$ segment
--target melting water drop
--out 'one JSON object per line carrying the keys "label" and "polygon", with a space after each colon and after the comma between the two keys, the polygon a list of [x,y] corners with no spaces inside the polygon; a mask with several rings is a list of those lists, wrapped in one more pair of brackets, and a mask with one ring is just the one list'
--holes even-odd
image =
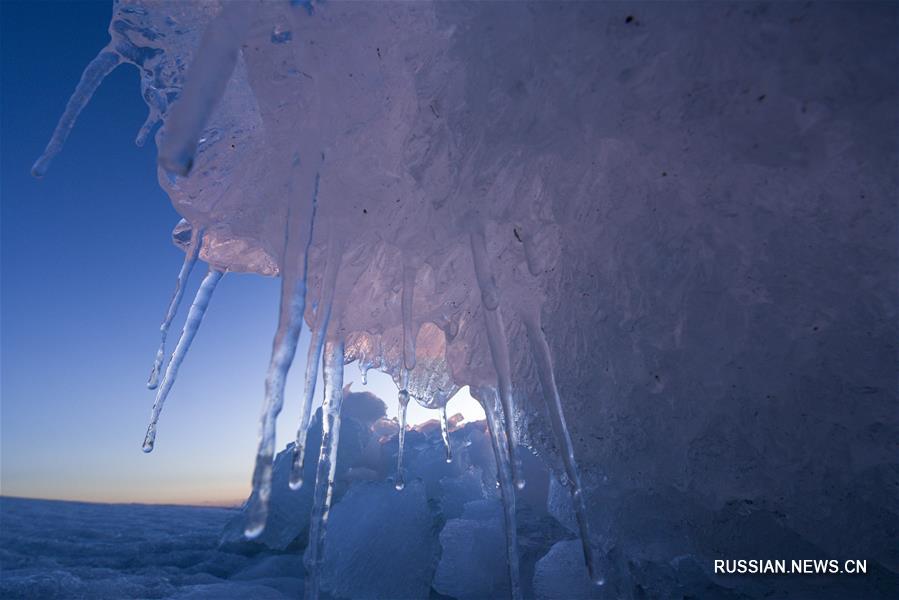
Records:
{"label": "melting water drop", "polygon": [[194,228],[191,232],[190,245],[185,253],[184,260],[176,281],[176,286],[166,314],[160,326],[161,340],[147,384],[148,389],[156,389],[158,382],[158,377],[164,360],[165,350],[165,345],[169,328],[176,314],[183,296],[185,284],[190,275],[198,257],[202,232],[201,228]]}
{"label": "melting water drop", "polygon": [[357,365],[360,373],[361,379],[363,385],[367,385],[368,381],[368,371],[375,366],[371,359],[367,356],[365,352],[363,351],[357,362]]}
{"label": "melting water drop", "polygon": [[162,383],[158,389],[155,402],[152,409],[150,423],[143,444],[143,452],[151,452],[154,447],[158,420],[166,399],[174,384],[179,369],[190,348],[192,342],[200,326],[216,286],[225,273],[210,267],[197,292],[188,314],[178,342],[167,366]]}

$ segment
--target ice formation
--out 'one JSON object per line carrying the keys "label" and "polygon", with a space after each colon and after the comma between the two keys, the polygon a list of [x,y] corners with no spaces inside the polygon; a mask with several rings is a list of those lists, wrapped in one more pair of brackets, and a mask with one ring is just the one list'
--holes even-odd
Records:
{"label": "ice formation", "polygon": [[[157,424],[165,401],[174,384],[179,369],[202,322],[204,315],[216,286],[223,276],[225,272],[212,267],[204,278],[197,293],[188,313],[182,333],[167,365],[161,386],[157,389],[157,395],[152,410],[151,419],[143,445],[143,451],[148,452],[152,451],[155,443]],[[179,286],[172,304],[176,304],[180,290],[180,280]],[[168,314],[162,328],[168,327]],[[156,362],[154,362],[154,374],[156,369]]]}
{"label": "ice formation", "polygon": [[313,329],[290,487],[302,486],[306,435],[320,352],[324,366],[324,422],[306,560],[308,597],[316,597],[337,456],[343,365],[356,360],[389,373],[397,384],[401,411],[395,487],[404,489],[405,408],[411,400],[441,411],[447,462],[452,458],[445,413],[446,402],[461,386],[470,385],[488,414],[503,501],[511,595],[520,597],[514,492],[525,487],[519,458],[515,378],[510,349],[528,336],[580,524],[586,563],[593,569],[590,535],[574,459],[554,381],[552,360],[538,319],[561,243],[547,206],[553,179],[566,168],[552,158],[565,145],[572,130],[555,122],[554,100],[567,94],[553,84],[555,62],[567,49],[557,41],[539,52],[518,50],[549,41],[533,5],[516,6],[513,19],[495,5],[379,2],[311,4],[280,2],[184,3],[123,0],[115,4],[108,45],[88,67],[34,173],[41,176],[73,126],[76,116],[107,73],[123,62],[138,66],[150,115],[137,137],[140,144],[158,121],[160,181],[192,232],[173,299],[161,328],[162,341],[148,386],[155,387],[168,328],[178,307],[184,283],[197,256],[210,265],[158,390],[143,450],[153,450],[160,413],[217,282],[229,270],[281,276],[282,286],[280,315],[266,381],[258,451],[245,535],[256,538],[266,525],[272,482],[275,422],[285,400],[285,383],[304,322]]}
{"label": "ice formation", "polygon": [[[868,554],[895,577],[895,482],[896,239],[897,7],[881,3],[801,3],[409,2],[157,2],[117,1],[108,44],[87,67],[33,173],[42,176],[101,79],[120,64],[137,65],[149,114],[138,135],[139,144],[156,128],[160,183],[185,221],[174,232],[187,257],[172,306],[195,253],[214,273],[249,272],[282,278],[281,310],[267,379],[249,531],[284,521],[266,505],[282,489],[295,488],[312,513],[306,566],[315,570],[330,503],[336,436],[306,437],[318,365],[329,371],[326,415],[333,434],[340,423],[340,362],[389,373],[401,399],[437,410],[464,384],[485,403],[504,507],[490,523],[503,522],[510,593],[515,594],[515,559],[527,543],[520,510],[534,483],[525,486],[518,441],[538,451],[556,473],[550,508],[584,543],[566,540],[542,562],[520,560],[518,568],[536,570],[534,590],[541,596],[561,590],[552,580],[572,574],[565,594],[586,595],[599,588],[577,572],[581,555],[611,596],[704,595],[694,575],[711,556],[760,555],[774,538],[796,555]],[[290,468],[272,473],[274,421],[284,400],[304,403]],[[284,381],[303,324],[312,330],[305,390],[285,396]],[[198,298],[174,354],[183,357],[209,296]],[[415,453],[405,448],[394,481],[412,491]],[[616,594],[613,573],[640,580],[641,591]],[[158,410],[180,362],[173,355],[158,393]],[[753,597],[786,595],[760,582],[744,586]],[[454,467],[465,453],[456,445],[453,464],[440,451],[430,469]],[[593,550],[588,519],[603,547]],[[418,437],[402,428],[403,447]],[[471,531],[456,522],[445,532]]]}

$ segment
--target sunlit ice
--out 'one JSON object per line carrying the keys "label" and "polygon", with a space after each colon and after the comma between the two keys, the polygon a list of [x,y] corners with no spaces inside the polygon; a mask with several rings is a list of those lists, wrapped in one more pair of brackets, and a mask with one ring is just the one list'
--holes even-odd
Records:
{"label": "sunlit ice", "polygon": [[[31,190],[53,182],[103,90],[126,70],[147,112],[133,123],[137,146],[147,146],[169,216],[164,223],[119,213],[98,236],[151,231],[176,247],[132,259],[126,271],[142,275],[155,259],[165,263],[168,295],[145,307],[111,266],[99,277],[124,284],[114,292],[154,334],[120,341],[89,391],[114,393],[132,403],[95,406],[74,397],[58,421],[80,412],[79,444],[95,443],[106,470],[140,459],[144,501],[228,495],[240,470],[239,509],[192,512],[132,508],[141,540],[124,552],[167,548],[169,532],[194,519],[183,548],[208,558],[158,563],[213,578],[143,582],[140,593],[116,587],[115,596],[199,594],[287,597],[654,597],[724,595],[866,597],[893,585],[885,488],[892,468],[894,362],[895,246],[895,141],[895,7],[883,5],[624,5],[608,3],[164,2],[130,0],[114,3],[108,43],[98,41],[43,153],[33,162]],[[773,560],[850,552],[872,566],[867,583],[737,582],[711,570],[712,560],[744,555]],[[68,513],[76,531],[103,528],[102,507],[10,502],[16,537]],[[88,562],[78,563],[76,576],[45,589],[21,568],[3,593],[94,595]],[[92,472],[61,457],[50,481],[106,501],[124,497],[90,487]],[[93,229],[81,222],[85,239],[47,254],[74,257],[73,268],[46,278],[76,293]],[[39,372],[41,379],[61,379],[61,398],[77,385],[81,357]],[[240,278],[275,292],[274,301],[231,302],[229,287]],[[65,171],[74,190],[113,180],[119,169]],[[187,485],[198,443],[214,446],[218,457]],[[26,319],[58,294],[35,279],[34,305],[17,304]],[[101,261],[113,266],[132,241],[104,246]],[[119,417],[136,401],[151,413],[147,424]],[[19,385],[13,402],[37,402],[41,386]],[[51,348],[66,343],[70,322],[57,323]],[[237,377],[224,349],[253,365]],[[55,302],[42,312],[97,313]],[[124,419],[128,441],[102,436]],[[211,344],[229,327],[254,333]],[[142,365],[117,389],[122,363]],[[129,509],[109,508],[116,527],[128,521]],[[83,152],[83,164],[106,165],[102,153]],[[49,248],[64,227],[43,236]],[[10,247],[42,251],[29,240]],[[13,479],[28,478],[23,460]],[[259,428],[255,441],[237,434]]]}

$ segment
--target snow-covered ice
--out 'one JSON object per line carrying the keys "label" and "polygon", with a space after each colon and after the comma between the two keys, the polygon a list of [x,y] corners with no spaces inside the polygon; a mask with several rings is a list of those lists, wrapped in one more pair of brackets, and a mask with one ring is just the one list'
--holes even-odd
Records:
{"label": "snow-covered ice", "polygon": [[235,509],[137,505],[112,505],[36,500],[2,497],[0,501],[0,597],[7,599],[45,599],[94,598],[98,599],[155,598],[240,598],[253,597],[278,599],[294,597],[289,586],[272,585],[272,573],[260,572],[258,576],[230,579],[259,559],[218,549],[218,538],[225,522],[235,514]]}

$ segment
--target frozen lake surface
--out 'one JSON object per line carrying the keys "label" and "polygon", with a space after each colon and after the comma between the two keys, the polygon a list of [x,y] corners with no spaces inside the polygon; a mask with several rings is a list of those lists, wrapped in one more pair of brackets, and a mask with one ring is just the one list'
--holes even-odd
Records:
{"label": "frozen lake surface", "polygon": [[218,542],[224,524],[236,514],[236,509],[170,506],[99,504],[8,498],[0,501],[0,595],[4,599],[25,598],[262,598],[300,597],[302,593],[302,567],[300,556],[271,556],[263,553],[250,556],[217,550]]}

